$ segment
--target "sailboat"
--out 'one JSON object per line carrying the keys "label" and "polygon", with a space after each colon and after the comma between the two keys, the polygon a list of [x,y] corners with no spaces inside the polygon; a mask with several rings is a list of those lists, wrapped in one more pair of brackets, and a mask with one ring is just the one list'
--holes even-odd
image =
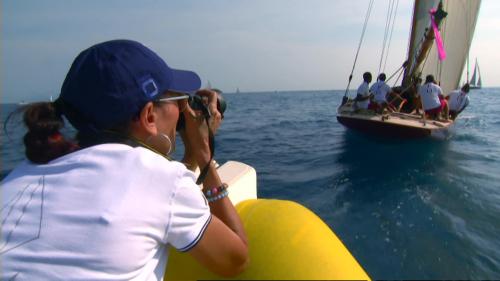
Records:
{"label": "sailboat", "polygon": [[479,65],[476,58],[473,74],[469,83],[470,85],[470,89],[481,89],[482,87],[481,75],[480,74]]}
{"label": "sailboat", "polygon": [[[458,88],[461,77],[472,40],[481,0],[415,0],[414,5],[411,32],[407,58],[401,69],[404,73],[401,86],[393,88],[403,95],[412,96],[416,90],[418,81],[430,73],[436,77],[445,95]],[[395,112],[380,114],[367,110],[358,110],[353,100],[347,97],[347,91],[342,103],[337,110],[337,121],[348,128],[371,134],[386,136],[393,138],[418,138],[431,136],[442,139],[448,138],[454,121],[447,122],[435,120],[427,120],[425,114],[419,114],[413,111],[405,112],[400,104],[395,108]],[[430,14],[430,10],[434,10],[434,27],[439,30],[446,53],[446,59],[440,58],[434,40],[436,36]]]}

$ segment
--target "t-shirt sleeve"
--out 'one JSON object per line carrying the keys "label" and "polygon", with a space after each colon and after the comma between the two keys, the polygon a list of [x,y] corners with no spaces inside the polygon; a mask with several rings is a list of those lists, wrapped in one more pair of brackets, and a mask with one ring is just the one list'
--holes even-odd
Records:
{"label": "t-shirt sleeve", "polygon": [[469,102],[469,98],[470,97],[466,96],[462,107],[461,106],[461,110],[465,109],[469,104],[470,100]]}
{"label": "t-shirt sleeve", "polygon": [[360,85],[357,90],[357,95],[363,95],[363,85]]}
{"label": "t-shirt sleeve", "polygon": [[375,84],[374,84],[369,88],[369,92],[370,92],[374,93],[375,91],[374,90]]}
{"label": "t-shirt sleeve", "polygon": [[171,204],[172,209],[171,214],[170,223],[167,230],[166,242],[180,251],[187,251],[194,247],[199,242],[211,220],[211,215],[208,203],[198,186],[195,183],[195,179],[193,174],[186,170],[177,181],[177,188]]}
{"label": "t-shirt sleeve", "polygon": [[388,93],[392,92],[392,90],[390,86],[386,84],[385,83],[386,92]]}

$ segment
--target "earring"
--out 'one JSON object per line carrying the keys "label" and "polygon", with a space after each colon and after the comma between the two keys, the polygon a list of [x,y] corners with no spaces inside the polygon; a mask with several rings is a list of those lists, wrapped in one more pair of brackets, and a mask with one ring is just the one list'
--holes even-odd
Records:
{"label": "earring", "polygon": [[166,140],[168,144],[168,148],[166,153],[165,154],[167,157],[172,151],[172,143],[168,135],[167,135],[163,133],[160,133],[156,135],[152,135],[147,138],[145,142],[148,144],[149,142],[150,144],[151,139],[156,136],[160,136],[161,138]]}

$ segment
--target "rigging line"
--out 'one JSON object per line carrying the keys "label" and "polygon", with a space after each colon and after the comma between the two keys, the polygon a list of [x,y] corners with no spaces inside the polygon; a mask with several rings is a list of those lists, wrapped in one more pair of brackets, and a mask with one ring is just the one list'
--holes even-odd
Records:
{"label": "rigging line", "polygon": [[392,30],[391,26],[393,21],[393,16],[395,9],[394,10],[394,5],[396,2],[396,0],[392,0],[391,2],[390,0],[390,11],[388,14],[388,16],[386,24],[386,29],[385,44],[384,49],[385,51],[382,56],[381,59],[379,67],[383,73],[384,71],[385,73],[385,64],[383,68],[382,67],[382,61],[386,62],[389,55],[389,53],[390,37],[393,36],[388,34],[393,33],[388,31]]}
{"label": "rigging line", "polygon": [[[410,74],[411,73],[418,70],[416,66],[417,59],[419,55],[420,52],[419,52],[422,46],[424,41],[425,41],[426,35],[428,31],[425,31],[423,35],[420,40],[416,46],[410,70]],[[426,57],[426,59],[428,55],[427,53]],[[422,67],[423,69],[423,66]]]}
{"label": "rigging line", "polygon": [[[405,52],[409,55],[407,55],[407,59],[409,62],[411,58],[412,60],[412,57],[410,53],[411,50],[410,50],[412,43],[412,35],[413,24],[415,15],[413,11],[412,15],[412,19],[410,25],[408,37],[409,38],[407,46],[407,51]],[[412,11],[416,10],[415,9],[416,3],[418,1],[414,1]],[[410,62],[410,64],[408,65],[410,65],[414,62]]]}
{"label": "rigging line", "polygon": [[380,73],[383,59],[385,51],[385,48],[387,40],[387,36],[389,27],[390,15],[392,11],[393,1],[394,0],[390,0],[389,2],[387,14],[386,18],[386,22],[385,27],[384,36],[380,58],[378,73]]}
{"label": "rigging line", "polygon": [[[447,31],[446,33],[447,27],[447,21],[445,17],[444,20],[443,18],[444,23],[442,23],[443,28],[441,32],[442,36],[442,39],[444,47],[446,48],[446,37]],[[438,68],[439,72],[438,77],[439,85],[441,85],[442,79],[443,61],[442,61],[438,59]],[[446,1],[445,7],[444,7],[447,12],[448,10],[448,1]]]}
{"label": "rigging line", "polygon": [[395,87],[402,74],[404,71],[404,70],[402,67],[401,70],[400,70],[398,75],[394,83],[393,87]]}
{"label": "rigging line", "polygon": [[390,81],[397,73],[405,67],[406,67],[407,62],[405,62],[402,66],[397,69],[390,77],[386,79],[386,82]]}
{"label": "rigging line", "polygon": [[431,52],[429,51],[428,51],[423,62],[421,67],[419,71],[417,76],[415,77],[421,77],[422,73],[423,69],[424,70],[427,60],[428,59]]}
{"label": "rigging line", "polygon": [[353,65],[349,78],[348,84],[345,91],[344,97],[346,97],[348,92],[353,73],[356,65],[359,53],[362,43],[366,29],[369,17],[370,17],[371,11],[373,6],[374,0],[370,0],[370,1],[365,17],[364,25],[362,31],[362,32],[358,46]]}
{"label": "rigging line", "polygon": [[392,40],[393,30],[394,30],[395,22],[397,11],[399,4],[399,0],[396,1],[396,6],[394,10],[393,15],[391,31],[389,37],[388,45],[385,60],[383,69],[384,73],[386,68],[388,58],[390,52],[389,52]]}

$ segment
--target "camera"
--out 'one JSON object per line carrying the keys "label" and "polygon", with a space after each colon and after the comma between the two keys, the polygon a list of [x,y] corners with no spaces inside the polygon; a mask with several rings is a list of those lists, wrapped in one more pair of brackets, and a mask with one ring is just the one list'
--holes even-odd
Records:
{"label": "camera", "polygon": [[[195,95],[196,96],[189,96],[188,103],[191,108],[196,111],[201,111],[205,117],[210,118],[210,113],[207,105],[203,98],[203,97]],[[217,98],[217,109],[220,113],[223,120],[224,117],[224,113],[226,109],[227,105],[219,90],[213,90],[218,93]],[[178,120],[177,127],[176,126],[177,131],[182,130],[185,128],[184,114],[181,112]]]}

